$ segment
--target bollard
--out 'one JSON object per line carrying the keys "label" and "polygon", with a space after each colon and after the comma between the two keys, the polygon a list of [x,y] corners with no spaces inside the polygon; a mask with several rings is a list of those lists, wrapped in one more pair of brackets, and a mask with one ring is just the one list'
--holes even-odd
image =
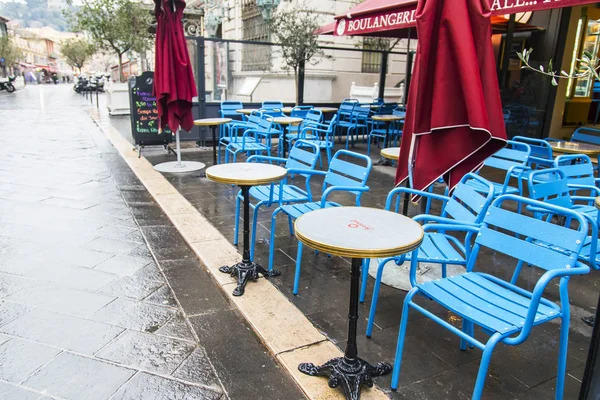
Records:
{"label": "bollard", "polygon": [[96,90],[96,95],[97,109],[99,109],[99,92],[100,91]]}

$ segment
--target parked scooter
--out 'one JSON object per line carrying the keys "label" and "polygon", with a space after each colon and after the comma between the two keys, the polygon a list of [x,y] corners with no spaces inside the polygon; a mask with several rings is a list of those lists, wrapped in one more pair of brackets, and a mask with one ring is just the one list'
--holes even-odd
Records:
{"label": "parked scooter", "polygon": [[86,90],[88,84],[88,80],[84,77],[83,76],[79,76],[73,88],[74,91],[79,94]]}
{"label": "parked scooter", "polygon": [[13,84],[16,78],[14,76],[10,76],[7,78],[0,78],[0,91],[5,90],[9,93],[13,93],[16,90],[14,85]]}

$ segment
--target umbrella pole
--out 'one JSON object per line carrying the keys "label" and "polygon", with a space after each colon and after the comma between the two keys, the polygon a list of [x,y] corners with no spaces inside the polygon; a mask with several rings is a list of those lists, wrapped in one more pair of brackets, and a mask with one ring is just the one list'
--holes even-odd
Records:
{"label": "umbrella pole", "polygon": [[182,167],[181,160],[180,138],[180,128],[178,128],[176,132],[176,144],[177,162],[176,167]]}

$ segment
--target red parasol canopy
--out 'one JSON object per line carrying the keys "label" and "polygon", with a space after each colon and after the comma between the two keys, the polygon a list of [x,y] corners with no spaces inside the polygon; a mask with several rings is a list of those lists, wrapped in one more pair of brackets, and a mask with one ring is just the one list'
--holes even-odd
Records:
{"label": "red parasol canopy", "polygon": [[487,0],[420,0],[416,10],[417,29],[419,37],[413,79],[411,83],[396,180],[397,184],[410,177],[412,188],[423,190],[443,175],[451,190],[465,174],[478,168],[485,159],[503,147],[507,141],[491,37],[490,7]]}
{"label": "red parasol canopy", "polygon": [[197,92],[191,64],[181,20],[186,6],[185,0],[154,0],[157,23],[155,50],[155,64],[154,93],[156,97],[161,128],[168,126],[174,133],[181,127],[186,130],[191,130],[193,126],[192,103],[192,98],[197,96]]}

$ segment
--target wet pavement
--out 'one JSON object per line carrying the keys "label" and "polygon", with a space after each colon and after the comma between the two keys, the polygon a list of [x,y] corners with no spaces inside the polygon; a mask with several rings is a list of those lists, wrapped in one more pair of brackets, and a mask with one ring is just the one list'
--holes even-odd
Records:
{"label": "wet pavement", "polygon": [[40,399],[99,400],[110,399],[300,399],[305,397],[276,362],[226,298],[162,211],[86,112],[89,105],[66,85],[29,87],[11,96],[0,94],[1,144],[4,150],[0,162],[0,400]]}
{"label": "wet pavement", "polygon": [[[390,376],[379,378],[375,381],[393,399],[470,399],[481,355],[479,350],[459,351],[459,339],[419,313],[412,312],[409,322],[399,391],[390,392]],[[350,263],[348,259],[317,254],[304,247],[300,292],[296,297],[291,293],[297,248],[297,240],[290,236],[285,218],[280,218],[276,227],[275,268],[282,272],[281,276],[269,280],[321,330],[342,349],[345,345],[347,324],[347,309]],[[484,392],[484,399],[540,399],[553,398],[558,353],[559,323],[549,323],[533,329],[533,333],[525,343],[516,347],[501,345],[494,352]],[[587,276],[571,278],[570,291],[572,316],[568,355],[565,399],[577,399],[592,330],[581,321],[581,317],[594,313],[600,284],[600,274],[593,272]],[[370,361],[393,361],[402,305],[405,292],[382,285],[372,339],[367,339],[364,335],[374,279],[370,279],[365,304],[359,306],[359,334],[358,343],[360,356]],[[198,173],[164,175],[227,239],[233,242],[236,188],[215,183],[199,177]],[[363,206],[383,208],[388,192],[393,186],[394,168],[376,166],[367,183],[371,190],[363,196]],[[258,238],[255,260],[266,266],[268,258],[268,241],[272,209],[263,208],[259,217]],[[511,272],[515,261],[491,252],[483,252],[479,259],[480,270],[505,276]],[[146,149],[145,156],[154,164],[173,160],[173,155],[165,155],[162,150]],[[520,284],[532,290],[538,275],[534,268],[523,272]],[[184,158],[211,164],[210,152],[184,152]],[[449,321],[458,320],[452,314],[428,302],[427,307]],[[558,302],[558,286],[547,288],[546,297]],[[332,198],[343,204],[353,205],[353,198],[338,194]],[[128,125],[122,121],[116,125],[124,137],[131,137]],[[321,180],[312,179],[312,194],[321,193]],[[355,150],[364,153],[367,146],[357,145]],[[419,210],[411,205],[410,214],[415,215]],[[378,156],[375,150],[371,155],[375,162]],[[486,336],[478,333],[477,337],[483,340]],[[253,290],[251,282],[246,290]]]}

